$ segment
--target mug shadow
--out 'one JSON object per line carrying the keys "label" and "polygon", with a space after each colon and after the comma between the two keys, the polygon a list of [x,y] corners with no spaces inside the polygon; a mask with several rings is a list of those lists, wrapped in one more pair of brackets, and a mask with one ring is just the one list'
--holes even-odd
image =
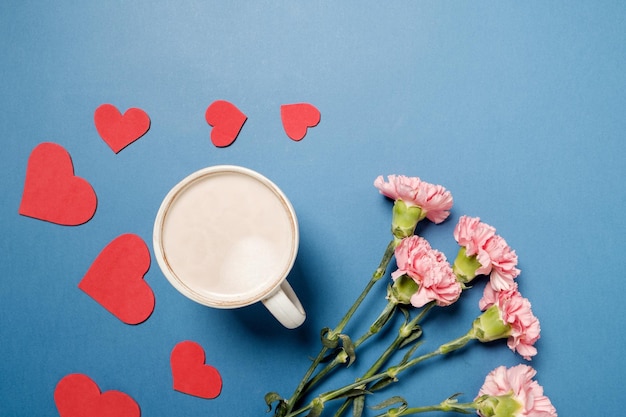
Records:
{"label": "mug shadow", "polygon": [[287,280],[294,290],[303,306],[304,309],[307,314],[307,318],[302,325],[294,329],[288,329],[279,323],[265,307],[261,301],[248,306],[227,311],[224,320],[232,321],[234,326],[243,327],[249,335],[261,339],[269,338],[294,342],[296,342],[301,345],[307,345],[317,340],[317,330],[313,329],[312,322],[309,317],[310,312],[314,310],[310,307],[314,301],[314,297],[300,262],[297,257],[294,265],[287,278]]}

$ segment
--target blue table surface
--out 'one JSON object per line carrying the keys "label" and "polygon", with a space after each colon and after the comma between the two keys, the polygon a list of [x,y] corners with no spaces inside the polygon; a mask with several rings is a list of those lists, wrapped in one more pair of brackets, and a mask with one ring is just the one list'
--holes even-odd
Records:
{"label": "blue table surface", "polygon": [[[496,228],[519,255],[519,290],[531,301],[542,330],[537,356],[529,363],[561,416],[621,415],[626,362],[622,353],[626,332],[622,294],[625,267],[626,150],[626,7],[622,1],[487,2],[415,1],[383,2],[291,2],[119,1],[101,2],[56,2],[4,1],[0,7],[0,111],[2,190],[0,245],[0,416],[58,416],[53,396],[57,381],[71,373],[85,373],[103,390],[123,390],[139,404],[143,416],[267,415],[263,395],[272,390],[288,397],[318,349],[320,328],[335,326],[376,267],[389,238],[391,204],[371,184],[378,175],[403,174],[446,186],[456,199],[450,218],[441,225],[422,223],[417,231],[453,260],[458,247],[451,234],[460,215],[478,216]],[[305,324],[296,330],[283,329],[260,304],[236,310],[215,310],[201,306],[180,295],[165,279],[154,258],[145,279],[155,293],[156,307],[147,322],[126,326],[76,287],[103,246],[123,233],[136,233],[151,246],[153,221],[160,202],[173,185],[196,169],[217,164],[241,165],[259,171],[280,186],[293,203],[300,221],[301,246],[290,280],[309,314]],[[96,216],[81,226],[62,226],[18,215],[29,153],[41,142],[57,142],[71,154],[76,174],[90,181],[98,197]],[[367,403],[400,394],[415,406],[437,403],[459,391],[464,402],[473,399],[489,370],[526,362],[501,343],[473,344],[457,354],[428,362]],[[183,339],[202,344],[208,360],[223,375],[222,395],[210,401],[173,391],[169,357],[172,348]],[[103,103],[144,109],[152,119],[148,134],[115,155],[94,129],[93,111]],[[424,324],[424,351],[465,331],[477,314],[483,280],[452,308],[436,310]],[[225,149],[212,146],[204,112],[209,104],[221,98],[234,104],[249,117],[236,141]],[[321,121],[300,143],[288,139],[281,125],[281,104],[308,102],[320,109]],[[358,335],[384,305],[386,279],[373,290],[347,331]],[[385,344],[382,340],[367,344],[353,368],[333,376],[327,389],[358,376]]]}

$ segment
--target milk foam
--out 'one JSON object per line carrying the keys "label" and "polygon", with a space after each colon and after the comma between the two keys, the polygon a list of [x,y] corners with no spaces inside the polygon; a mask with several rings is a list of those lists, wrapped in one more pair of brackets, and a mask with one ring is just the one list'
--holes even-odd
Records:
{"label": "milk foam", "polygon": [[222,172],[208,175],[197,179],[181,190],[167,210],[162,231],[162,247],[169,268],[181,283],[199,295],[215,299],[247,298],[278,282],[289,270],[294,253],[295,226],[285,202],[267,186],[258,180],[238,172]]}

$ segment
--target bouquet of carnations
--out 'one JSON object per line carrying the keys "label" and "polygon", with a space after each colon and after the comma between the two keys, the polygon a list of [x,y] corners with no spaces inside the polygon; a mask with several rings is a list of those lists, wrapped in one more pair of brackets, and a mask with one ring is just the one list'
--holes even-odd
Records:
{"label": "bouquet of carnations", "polygon": [[[414,177],[390,175],[386,181],[381,175],[374,183],[381,193],[394,201],[392,212],[392,238],[377,269],[355,302],[334,329],[324,328],[321,332],[321,349],[290,398],[285,398],[272,391],[264,397],[270,412],[274,406],[274,417],[321,416],[328,402],[340,400],[341,404],[334,412],[337,417],[352,409],[353,417],[360,417],[364,411],[366,399],[398,381],[398,375],[428,359],[462,349],[472,341],[485,343],[503,339],[509,348],[529,361],[537,352],[534,345],[540,336],[540,324],[531,310],[531,303],[520,294],[516,281],[519,274],[517,255],[493,227],[473,217],[461,216],[454,230],[454,237],[461,248],[451,266],[443,253],[435,249],[422,237],[415,235],[416,224],[425,219],[438,224],[449,216],[453,201],[450,192],[440,185],[431,184]],[[489,373],[474,399],[469,402],[459,402],[459,394],[454,394],[436,405],[412,406],[402,397],[392,396],[369,407],[383,416],[396,417],[435,411],[465,413],[475,412],[482,417],[557,417],[556,411],[540,385],[533,379],[537,371],[525,363],[509,368],[500,366]],[[455,303],[470,286],[471,282],[481,276],[489,278],[479,305],[481,312],[466,333],[428,353],[417,355],[423,331],[420,323],[429,311]],[[348,366],[356,360],[356,351],[367,340],[378,334],[397,312],[403,313],[404,317],[394,339],[366,372],[353,383],[315,395],[309,401],[304,400],[330,372],[341,366]],[[388,265],[395,256],[397,270],[391,273],[386,295],[387,302],[381,313],[362,336],[355,339],[344,333],[344,329],[375,283],[385,276]],[[394,352],[406,350],[401,359],[391,363]]]}

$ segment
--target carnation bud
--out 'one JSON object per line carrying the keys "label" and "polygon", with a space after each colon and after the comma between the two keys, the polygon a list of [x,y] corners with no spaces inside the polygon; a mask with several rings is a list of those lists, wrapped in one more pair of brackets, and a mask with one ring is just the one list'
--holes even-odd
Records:
{"label": "carnation bud", "polygon": [[492,396],[486,395],[478,399],[476,403],[478,413],[483,417],[516,417],[518,412],[523,406],[515,399],[513,394],[498,396]]}
{"label": "carnation bud", "polygon": [[477,275],[476,271],[482,266],[475,255],[471,256],[467,256],[465,247],[461,246],[453,265],[453,271],[457,277],[457,280],[462,283],[468,283],[472,281]]}
{"label": "carnation bud", "polygon": [[417,224],[421,220],[425,218],[425,214],[419,206],[412,205],[408,206],[401,200],[396,200],[392,210],[392,234],[398,239],[402,239],[413,235]]}
{"label": "carnation bud", "polygon": [[511,333],[511,326],[503,321],[500,315],[500,311],[496,305],[490,307],[476,319],[474,320],[472,330],[476,339],[482,342],[488,342],[500,339],[507,338]]}

